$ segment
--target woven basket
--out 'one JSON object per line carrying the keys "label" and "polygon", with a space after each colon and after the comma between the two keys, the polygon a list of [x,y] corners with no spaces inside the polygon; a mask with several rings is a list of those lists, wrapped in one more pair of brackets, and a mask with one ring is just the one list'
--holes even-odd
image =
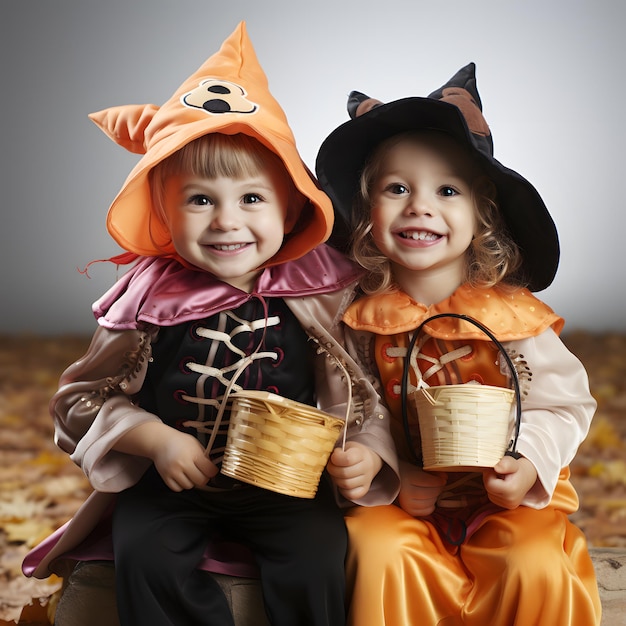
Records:
{"label": "woven basket", "polygon": [[515,396],[514,391],[506,388],[474,384],[461,384],[423,388],[414,392],[414,399],[417,411],[421,442],[423,466],[426,470],[472,471],[482,467],[493,467],[505,454],[509,441],[511,411]]}
{"label": "woven basket", "polygon": [[268,392],[254,391],[240,391],[230,396],[230,421],[225,452],[221,469],[222,473],[238,480],[283,494],[304,498],[314,498],[324,468],[344,425],[344,421],[329,415],[315,408]]}
{"label": "woven basket", "polygon": [[[505,454],[519,458],[516,448],[521,422],[521,396],[517,372],[511,359],[502,345],[490,330],[480,322],[466,315],[451,313],[441,313],[425,319],[416,330],[409,344],[403,370],[401,395],[403,424],[407,443],[415,459],[427,470],[450,471],[474,471],[478,468],[493,467]],[[482,331],[497,347],[508,367],[513,389],[471,383],[430,387],[423,382],[420,370],[416,372],[418,379],[418,389],[412,394],[416,409],[421,441],[421,455],[414,448],[407,407],[409,362],[417,338],[425,325],[434,320],[443,317],[452,317],[471,323]],[[514,401],[516,410],[513,430],[511,427]],[[508,436],[512,429],[513,437]]]}

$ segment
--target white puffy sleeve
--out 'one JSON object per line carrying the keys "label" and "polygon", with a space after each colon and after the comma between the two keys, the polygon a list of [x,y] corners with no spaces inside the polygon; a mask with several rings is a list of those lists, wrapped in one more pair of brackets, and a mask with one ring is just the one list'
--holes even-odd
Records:
{"label": "white puffy sleeve", "polygon": [[529,366],[532,378],[529,385],[523,385],[521,426],[516,450],[532,462],[538,473],[538,481],[522,503],[533,508],[542,508],[548,504],[558,481],[560,470],[571,463],[580,445],[587,435],[596,407],[596,402],[590,392],[587,372],[577,357],[570,352],[553,330],[549,329],[535,337],[506,343],[506,351],[515,351]]}

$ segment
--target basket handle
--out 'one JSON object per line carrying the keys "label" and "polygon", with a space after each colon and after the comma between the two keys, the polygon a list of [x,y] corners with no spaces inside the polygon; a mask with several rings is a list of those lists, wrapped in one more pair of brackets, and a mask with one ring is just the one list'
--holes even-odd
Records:
{"label": "basket handle", "polygon": [[252,354],[244,358],[230,380],[226,388],[220,403],[211,434],[204,453],[208,459],[219,430],[227,404],[230,395],[236,381],[242,373],[253,360],[255,354],[259,349],[260,343]]}
{"label": "basket handle", "polygon": [[[263,340],[262,338],[253,353],[245,358],[235,372],[229,382],[219,406],[210,438],[205,448],[204,454],[208,458],[212,449],[215,440],[233,387],[236,381],[249,364],[253,361],[254,355],[261,347]],[[319,346],[327,354],[342,371],[346,379],[348,391],[348,398],[342,436],[342,450],[345,450],[347,438],[348,419],[350,414],[352,399],[352,386],[350,376],[346,368],[338,359]]]}
{"label": "basket handle", "polygon": [[413,448],[408,419],[407,395],[410,364],[410,358],[414,348],[416,340],[424,326],[428,323],[438,318],[449,317],[463,320],[473,324],[486,334],[497,347],[504,358],[511,374],[516,400],[516,417],[514,434],[505,455],[518,459],[522,456],[516,451],[521,422],[521,397],[519,381],[517,372],[510,357],[502,345],[488,328],[477,320],[467,315],[454,313],[441,313],[431,316],[422,322],[415,331],[410,341],[403,366],[403,372],[401,384],[401,403],[404,432],[406,441],[415,461],[421,463],[420,459]]}

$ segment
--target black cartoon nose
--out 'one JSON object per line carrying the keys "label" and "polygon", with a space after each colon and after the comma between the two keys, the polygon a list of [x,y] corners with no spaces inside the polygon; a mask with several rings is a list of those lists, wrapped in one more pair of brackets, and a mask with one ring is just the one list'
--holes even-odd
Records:
{"label": "black cartoon nose", "polygon": [[220,99],[212,99],[204,102],[202,108],[209,112],[214,114],[230,112],[231,110],[229,103],[224,100]]}

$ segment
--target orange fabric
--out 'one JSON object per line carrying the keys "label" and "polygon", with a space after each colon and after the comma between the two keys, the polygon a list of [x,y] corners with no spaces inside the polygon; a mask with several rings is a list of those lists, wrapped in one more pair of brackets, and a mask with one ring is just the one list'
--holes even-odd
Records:
{"label": "orange fabric", "polygon": [[[351,509],[346,517],[350,540],[347,567],[348,590],[352,590],[348,626],[531,626],[592,626],[600,624],[601,609],[594,571],[583,533],[568,521],[566,513],[553,506],[538,511],[522,507],[486,517],[476,532],[458,549],[444,541],[430,522],[412,517],[395,505]],[[557,490],[568,491],[567,483],[561,481]]]}
{"label": "orange fabric", "polygon": [[[345,323],[352,328],[387,335],[412,331],[430,316],[442,313],[459,313],[478,319],[491,330],[501,342],[536,336],[551,326],[559,334],[565,322],[548,306],[526,289],[509,289],[496,287],[488,289],[475,288],[466,284],[461,286],[448,298],[430,306],[418,303],[402,291],[363,297],[351,305],[344,316]],[[485,335],[477,328],[467,322],[450,318],[442,318],[428,324],[424,330],[431,336],[442,339],[485,339]]]}
{"label": "orange fabric", "polygon": [[[583,533],[566,518],[578,508],[578,497],[569,480],[569,468],[563,468],[549,506],[538,510],[522,506],[510,511],[494,507],[481,518],[487,493],[475,495],[475,503],[458,513],[438,507],[437,516],[416,520],[397,506],[351,509],[346,517],[349,534],[349,552],[347,562],[348,588],[351,592],[349,626],[417,625],[424,626],[593,626],[600,624],[600,601],[594,572]],[[477,289],[464,285],[446,300],[430,307],[421,305],[402,292],[362,298],[351,306],[343,320],[351,327],[375,332],[375,359],[392,416],[391,429],[400,457],[412,462],[401,419],[401,377],[409,336],[426,318],[439,313],[467,314],[485,324],[501,342],[534,337],[551,327],[559,333],[564,321],[526,289]],[[462,320],[443,317],[425,326],[417,363],[423,374],[435,361],[453,350],[468,346],[468,351],[425,379],[431,385],[459,384],[474,380],[489,385],[508,386],[507,376],[501,372],[499,350],[481,330]],[[464,541],[458,546],[445,539],[440,516],[449,516],[472,524]],[[409,401],[410,424],[417,424],[414,408]],[[419,435],[415,428],[413,445],[419,450]],[[413,370],[409,379],[414,386],[418,381]],[[460,475],[448,473],[449,485]],[[522,370],[519,384],[525,385]]]}
{"label": "orange fabric", "polygon": [[[393,356],[395,348],[407,350],[409,342],[409,334],[430,316],[442,313],[464,314],[477,319],[489,328],[500,341],[509,341],[538,335],[551,326],[558,333],[563,325],[563,319],[526,289],[505,289],[501,288],[479,289],[462,284],[448,299],[428,307],[416,302],[403,292],[364,297],[351,304],[343,319],[349,327],[375,332],[375,359],[383,385],[385,398],[393,417],[392,430],[401,458],[414,460],[406,448],[402,422],[400,386],[405,355]],[[434,360],[458,348],[469,345],[471,353],[453,361],[425,381],[430,385],[458,384],[474,381],[489,385],[509,387],[508,377],[495,365],[503,360],[497,348],[481,330],[468,322],[454,318],[439,318],[422,328],[427,340],[419,351]],[[416,363],[424,374],[433,363],[419,358]],[[408,405],[411,423],[417,423],[413,405],[410,401]],[[418,384],[415,372],[411,369],[409,380],[412,385]]]}
{"label": "orange fabric", "polygon": [[[270,93],[266,77],[258,61],[245,27],[242,21],[233,33],[225,40],[220,49],[183,83],[166,103],[159,107],[152,104],[113,107],[90,115],[91,119],[114,141],[131,152],[144,155],[132,170],[110,208],[107,219],[107,228],[118,244],[127,251],[146,256],[175,255],[168,229],[153,213],[147,173],[159,162],[196,138],[211,133],[235,134],[243,133],[255,138],[280,157],[298,189],[309,201],[302,214],[307,216],[306,222],[290,237],[268,265],[273,265],[300,257],[327,239],[332,229],[333,213],[331,202],[320,189],[298,153],[295,140],[283,110]],[[206,103],[219,102],[222,109],[213,108]]]}

